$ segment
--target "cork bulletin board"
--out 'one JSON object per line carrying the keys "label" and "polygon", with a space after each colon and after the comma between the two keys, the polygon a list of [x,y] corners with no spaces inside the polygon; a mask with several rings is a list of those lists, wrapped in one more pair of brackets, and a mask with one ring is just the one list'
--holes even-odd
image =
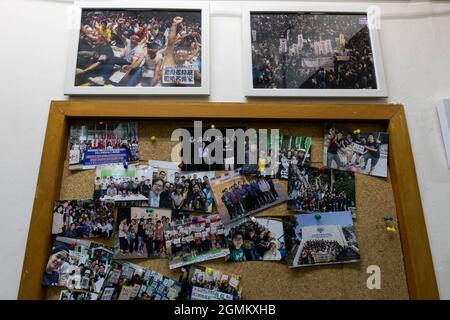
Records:
{"label": "cork bulletin board", "polygon": [[[417,184],[408,137],[406,146],[410,150],[398,150],[405,142],[399,135],[403,124],[395,124],[391,118],[404,115],[402,106],[374,105],[347,105],[338,110],[335,105],[306,106],[289,104],[276,106],[282,112],[275,113],[273,108],[259,104],[229,104],[227,109],[211,104],[196,104],[191,112],[181,117],[173,111],[162,110],[171,103],[160,104],[148,103],[135,114],[130,114],[124,118],[139,120],[140,161],[145,164],[149,159],[170,161],[170,152],[174,143],[169,140],[173,129],[193,126],[193,120],[203,120],[203,126],[234,127],[237,122],[231,112],[233,108],[240,119],[238,125],[249,128],[278,128],[283,135],[311,136],[313,140],[311,155],[312,166],[321,166],[323,158],[323,139],[325,123],[332,122],[367,131],[390,131],[389,171],[387,179],[356,174],[356,197],[357,211],[354,223],[362,260],[357,263],[326,266],[314,266],[291,269],[283,262],[256,262],[228,263],[221,259],[207,261],[199,264],[242,275],[242,299],[397,299],[438,298],[437,291]],[[93,193],[95,170],[73,171],[68,170],[67,147],[68,129],[72,123],[79,123],[86,119],[103,119],[102,114],[119,120],[123,111],[114,108],[113,103],[91,102],[59,102],[53,104],[50,113],[62,113],[63,119],[59,132],[63,135],[54,151],[44,148],[43,162],[47,152],[58,165],[53,171],[55,194],[46,195],[48,203],[46,207],[51,208],[54,199],[91,199]],[[39,259],[35,251],[33,262],[39,260],[40,265],[30,264],[31,256],[26,254],[19,298],[32,299],[58,299],[60,289],[54,288],[44,289],[40,287],[40,278],[50,245],[51,209],[47,210],[49,219],[45,221],[35,218],[35,211],[44,210],[44,205],[35,203],[27,248],[28,253],[39,244],[31,240],[36,225],[48,223],[49,236],[41,234],[40,251],[45,257]],[[400,152],[406,157],[411,156],[413,175],[412,187],[416,186],[418,198],[414,208],[419,209],[419,213],[412,211],[401,197],[401,189],[405,187],[400,174],[396,171],[399,163],[393,160]],[[132,260],[130,261],[177,279],[180,273],[177,269],[169,270],[167,259]],[[369,265],[378,265],[381,270],[381,289],[369,290],[365,284],[369,275],[366,271]],[[287,207],[285,202],[274,207],[258,212],[257,216],[280,216],[293,214]],[[383,215],[392,215],[397,232],[388,234],[383,219]],[[403,157],[404,175],[409,169],[408,162]],[[58,135],[56,128],[49,128],[56,131],[50,134],[47,130],[46,144],[51,135]],[[419,277],[426,277],[431,283],[425,284]],[[414,245],[413,238],[421,242],[421,246]],[[87,104],[98,109],[88,111]],[[153,143],[150,139],[151,135],[158,138]],[[40,175],[47,166],[43,163]],[[408,225],[416,220],[415,226]],[[405,184],[411,187],[411,180]],[[422,228],[416,221],[422,221]],[[56,109],[57,105],[66,109]],[[112,241],[104,243],[112,246]],[[213,106],[217,112],[213,115]],[[245,105],[247,112],[242,111]]]}

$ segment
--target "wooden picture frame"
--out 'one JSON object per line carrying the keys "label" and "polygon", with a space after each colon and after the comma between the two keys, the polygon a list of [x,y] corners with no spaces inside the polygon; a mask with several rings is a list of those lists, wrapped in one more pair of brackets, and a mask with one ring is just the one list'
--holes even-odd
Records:
{"label": "wooden picture frame", "polygon": [[378,121],[386,124],[390,135],[389,163],[403,253],[409,295],[410,299],[439,299],[438,292],[417,180],[404,109],[402,105],[394,104],[343,104],[247,103],[208,103],[97,101],[53,101],[50,106],[48,122],[45,138],[24,260],[18,299],[45,299],[45,288],[41,286],[41,278],[51,247],[52,208],[54,200],[59,198],[63,169],[66,157],[70,120],[94,117],[144,120],[155,119],[183,120],[194,119],[235,120],[244,119],[268,121],[273,120],[327,120]]}

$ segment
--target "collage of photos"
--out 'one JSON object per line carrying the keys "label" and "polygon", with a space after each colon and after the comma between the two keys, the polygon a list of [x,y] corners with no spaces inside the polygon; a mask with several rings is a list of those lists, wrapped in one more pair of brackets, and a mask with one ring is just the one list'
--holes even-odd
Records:
{"label": "collage of photos", "polygon": [[106,238],[111,238],[114,224],[114,213],[115,205],[114,201],[105,201],[105,202],[89,200],[64,200],[60,201],[55,201],[53,209],[52,237],[61,236],[71,238],[93,238],[97,237]]}
{"label": "collage of photos", "polygon": [[340,211],[342,212],[322,213],[319,221],[314,214],[302,214],[287,216],[283,218],[283,224],[287,253],[287,262],[290,267],[300,267],[304,266],[359,262],[360,255],[351,213],[350,211]]}
{"label": "collage of photos", "polygon": [[65,287],[71,290],[83,290],[96,293],[99,293],[107,275],[111,267],[113,253],[113,249],[99,244],[84,240],[79,240],[63,237],[57,237],[53,244],[50,256],[46,265],[42,281],[42,286],[54,286]]}
{"label": "collage of photos", "polygon": [[326,129],[324,140],[324,159],[323,164],[328,167],[346,171],[350,171],[374,176],[387,177],[388,150],[389,140],[389,134],[385,132],[365,132],[359,129],[338,128],[334,125],[329,125]]}
{"label": "collage of photos", "polygon": [[232,262],[255,261],[261,260],[266,261],[284,261],[286,257],[286,251],[283,230],[283,226],[281,218],[257,217],[252,216],[233,223],[226,226],[225,232],[230,251],[230,253],[226,260]]}
{"label": "collage of photos", "polygon": [[353,172],[340,171],[334,169],[306,167],[300,168],[296,166],[291,166],[288,183],[288,210],[307,213],[314,212],[325,212],[354,211],[356,208],[355,183],[355,177]]}
{"label": "collage of photos", "polygon": [[184,272],[182,276],[182,281],[183,285],[186,289],[186,300],[240,300],[241,294],[241,284],[240,286],[241,279],[239,275],[228,274],[218,270],[201,266],[189,266]]}
{"label": "collage of photos", "polygon": [[138,122],[101,121],[87,123],[80,125],[72,124],[70,128],[69,147],[69,170],[90,169],[94,169],[97,165],[130,163],[137,162],[139,157]]}
{"label": "collage of photos", "polygon": [[182,10],[184,11],[153,9],[142,9],[136,10],[128,9],[83,9],[81,16],[75,77],[74,82],[76,87],[171,87],[175,86],[192,87],[200,87],[202,79],[202,39],[201,10]]}
{"label": "collage of photos", "polygon": [[172,211],[167,209],[152,208],[146,207],[118,207],[117,220],[118,222],[115,230],[114,245],[114,259],[135,259],[162,258],[166,258],[166,251],[164,239],[164,231],[170,228],[171,218]]}
{"label": "collage of photos", "polygon": [[263,210],[286,201],[287,199],[287,194],[280,181],[270,177],[242,175],[239,170],[228,172],[218,175],[210,180],[216,206],[224,224],[228,224],[236,220]]}
{"label": "collage of photos", "polygon": [[100,300],[178,300],[182,285],[178,282],[159,273],[125,261],[115,260],[112,264],[111,269],[105,281],[100,294]]}
{"label": "collage of photos", "polygon": [[169,261],[169,268],[173,269],[209,260],[222,258],[228,255],[229,251],[224,232],[224,226],[220,216],[216,214],[192,217],[181,223],[173,224],[167,228],[164,233],[165,237],[165,242],[167,254]]}
{"label": "collage of photos", "polygon": [[206,171],[182,172],[178,165],[172,162],[150,160],[149,165],[152,171],[153,185],[160,185],[159,194],[155,194],[151,191],[149,205],[153,207],[168,208],[179,211],[191,211],[212,213],[213,197],[210,181],[215,175],[215,171]]}

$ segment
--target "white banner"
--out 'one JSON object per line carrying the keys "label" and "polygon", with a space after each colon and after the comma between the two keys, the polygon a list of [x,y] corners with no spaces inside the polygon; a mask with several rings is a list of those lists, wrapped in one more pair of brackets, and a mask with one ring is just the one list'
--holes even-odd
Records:
{"label": "white banner", "polygon": [[163,72],[163,84],[175,84],[173,83],[182,84],[194,85],[194,69],[192,65],[178,65],[176,66],[170,66],[164,67]]}
{"label": "white banner", "polygon": [[204,288],[193,286],[191,296],[191,300],[233,300],[233,296],[229,294]]}

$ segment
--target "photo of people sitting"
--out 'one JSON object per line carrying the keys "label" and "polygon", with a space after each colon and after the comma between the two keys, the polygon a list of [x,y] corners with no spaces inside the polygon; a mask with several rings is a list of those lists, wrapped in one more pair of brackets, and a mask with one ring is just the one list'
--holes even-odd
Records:
{"label": "photo of people sitting", "polygon": [[42,281],[42,286],[61,286],[69,289],[84,290],[99,293],[110,267],[113,253],[112,248],[106,247],[100,244],[82,240],[77,240],[64,237],[57,237],[53,245],[50,256],[45,269]]}
{"label": "photo of people sitting", "polygon": [[112,235],[114,220],[114,214],[115,202],[105,202],[89,200],[65,200],[61,201],[55,201],[53,211],[52,235],[55,239],[57,235],[72,238],[91,238],[95,237],[110,238]]}
{"label": "photo of people sitting", "polygon": [[239,300],[241,295],[240,276],[235,275],[222,272],[222,271],[210,268],[199,266],[192,266],[185,268],[181,277],[183,286],[183,291],[186,291],[186,300]]}
{"label": "photo of people sitting", "polygon": [[211,181],[215,202],[219,213],[226,224],[230,222],[273,206],[287,200],[287,195],[282,185],[279,180],[268,177],[259,176],[241,175],[239,169],[233,172],[225,173],[219,176],[214,177]]}
{"label": "photo of people sitting", "polygon": [[174,223],[164,232],[166,249],[169,260],[169,267],[171,269],[204,261],[225,257],[229,252],[224,233],[224,226],[219,215],[214,214],[212,215],[197,216],[178,222]]}
{"label": "photo of people sitting", "polygon": [[138,122],[98,121],[88,121],[81,124],[72,124],[70,128],[69,149],[69,169],[73,170],[78,169],[89,169],[94,168],[98,165],[111,164],[121,164],[125,162],[131,163],[139,160],[138,131]]}
{"label": "photo of people sitting", "polygon": [[81,19],[75,77],[75,86],[125,87],[184,86],[197,87],[201,85],[202,55],[202,41],[201,10],[183,11],[142,9],[138,10],[117,10],[83,9]]}
{"label": "photo of people sitting", "polygon": [[326,212],[337,211],[354,210],[355,206],[355,180],[354,173],[335,170],[333,169],[305,167],[300,168],[291,164],[288,183],[288,209],[301,212]]}
{"label": "photo of people sitting", "polygon": [[302,89],[376,89],[377,85],[370,34],[367,22],[367,16],[363,14],[297,13],[251,13],[253,84],[253,88]]}
{"label": "photo of people sitting", "polygon": [[286,255],[286,250],[284,244],[283,228],[281,219],[271,218],[250,217],[242,220],[234,224],[228,225],[225,231],[231,254],[227,257],[227,261],[233,262],[252,261],[264,260],[265,261],[281,261],[285,259]]}
{"label": "photo of people sitting", "polygon": [[119,207],[117,215],[118,222],[115,230],[114,245],[114,258],[119,259],[163,258],[166,257],[166,251],[164,239],[164,231],[170,229],[171,215],[171,210],[146,207]]}
{"label": "photo of people sitting", "polygon": [[287,136],[279,135],[280,144],[279,157],[280,161],[277,174],[277,178],[287,180],[289,175],[289,166],[292,164],[300,167],[305,166],[309,166],[311,162],[311,155],[312,137],[292,136]]}
{"label": "photo of people sitting", "polygon": [[144,268],[126,261],[115,260],[112,264],[111,270],[108,275],[101,291],[100,300],[178,300],[182,285],[178,282],[155,271]]}
{"label": "photo of people sitting", "polygon": [[366,132],[360,129],[337,129],[334,125],[327,128],[324,139],[324,163],[327,167],[347,171],[351,171],[376,176],[387,177],[387,166],[389,135],[385,132]]}

